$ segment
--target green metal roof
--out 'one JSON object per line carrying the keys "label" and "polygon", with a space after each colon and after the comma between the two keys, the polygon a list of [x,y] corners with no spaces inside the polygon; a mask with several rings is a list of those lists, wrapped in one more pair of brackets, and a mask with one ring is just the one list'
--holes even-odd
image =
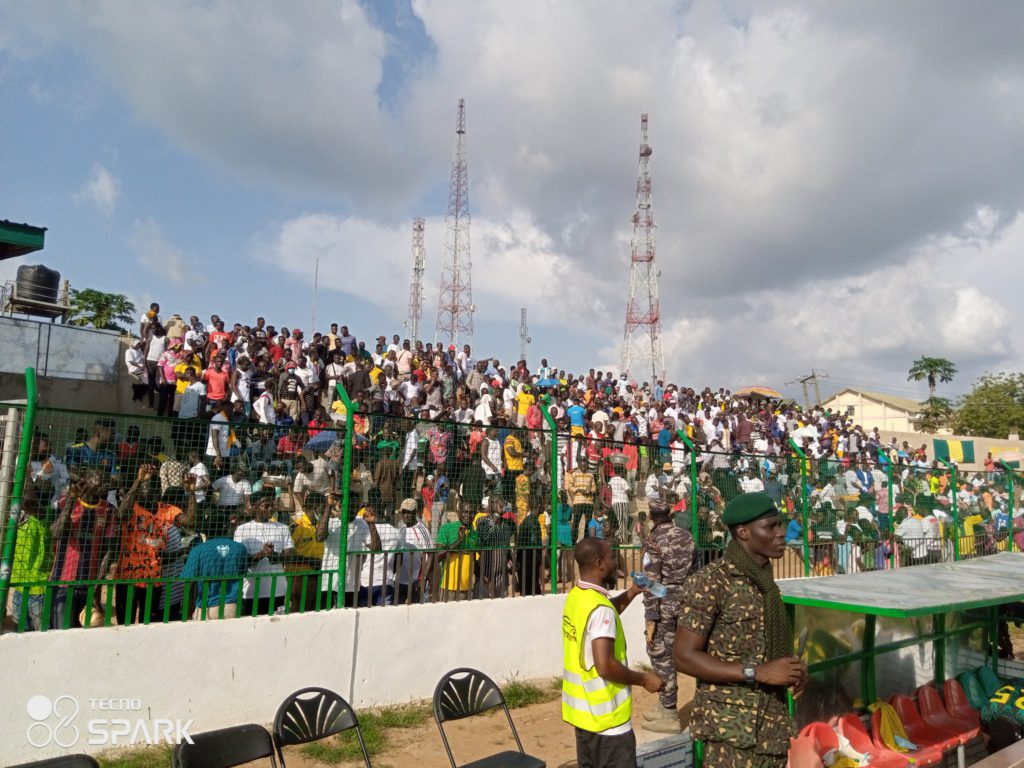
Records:
{"label": "green metal roof", "polygon": [[785,603],[880,616],[910,617],[985,607],[1024,599],[1024,553],[1002,553],[960,561],[827,577],[782,580],[778,582]]}
{"label": "green metal roof", "polygon": [[36,251],[43,249],[46,228],[11,222],[3,219],[0,223],[0,260],[21,256]]}

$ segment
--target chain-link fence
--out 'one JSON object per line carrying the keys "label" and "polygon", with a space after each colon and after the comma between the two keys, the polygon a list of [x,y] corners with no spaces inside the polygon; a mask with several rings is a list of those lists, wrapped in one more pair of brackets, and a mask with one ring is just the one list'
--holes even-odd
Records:
{"label": "chain-link fence", "polygon": [[[797,445],[772,445],[761,454],[703,449],[685,432],[646,437],[593,424],[586,432],[562,423],[495,419],[492,425],[357,412],[341,391],[338,398],[304,405],[282,400],[273,424],[255,422],[260,406],[202,401],[194,418],[166,418],[37,408],[26,462],[27,480],[12,541],[5,627],[21,630],[211,619],[370,606],[536,595],[570,589],[576,574],[572,548],[583,536],[605,537],[614,548],[620,587],[642,566],[642,545],[651,530],[650,503],[668,503],[675,525],[692,532],[701,565],[721,556],[730,535],[721,518],[727,503],[743,491],[763,491],[776,501],[786,520],[786,555],[773,565],[778,578],[850,573],[972,557],[1020,547],[1024,533],[1013,504],[1021,478],[1007,471],[967,476],[955,468],[894,465],[883,456],[810,457]],[[10,498],[21,405],[3,431],[1,491]]]}

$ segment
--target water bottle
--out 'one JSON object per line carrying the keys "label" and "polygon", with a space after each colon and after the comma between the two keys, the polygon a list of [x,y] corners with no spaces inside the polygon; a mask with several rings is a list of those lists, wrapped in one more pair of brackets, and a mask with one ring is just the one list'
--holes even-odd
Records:
{"label": "water bottle", "polygon": [[667,594],[667,587],[659,582],[652,580],[645,573],[633,571],[630,575],[635,585],[646,590],[654,599],[663,599]]}

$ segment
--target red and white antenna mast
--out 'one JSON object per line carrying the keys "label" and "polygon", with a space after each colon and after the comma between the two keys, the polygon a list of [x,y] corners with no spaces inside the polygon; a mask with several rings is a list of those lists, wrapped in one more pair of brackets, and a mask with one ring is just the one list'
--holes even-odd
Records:
{"label": "red and white antenna mast", "polygon": [[423,276],[425,269],[425,258],[424,235],[425,221],[422,217],[418,217],[413,220],[412,251],[412,270],[409,295],[408,318],[404,324],[411,340],[415,343],[419,338],[419,324],[422,317],[423,289]]}
{"label": "red and white antenna mast", "polygon": [[468,189],[468,175],[464,141],[466,131],[464,98],[458,101],[455,145],[452,164],[448,207],[445,219],[445,255],[440,284],[440,292],[434,342],[455,344],[471,342],[473,335],[473,314],[470,249],[469,228],[470,223]]}
{"label": "red and white antenna mast", "polygon": [[634,229],[631,244],[631,264],[629,293],[626,311],[622,361],[622,371],[637,378],[645,376],[650,372],[652,386],[656,380],[665,376],[665,366],[662,345],[658,278],[660,274],[655,262],[655,242],[649,162],[652,150],[648,141],[648,116],[645,112],[641,117],[641,141],[639,153],[639,170],[636,191],[636,208],[632,218]]}

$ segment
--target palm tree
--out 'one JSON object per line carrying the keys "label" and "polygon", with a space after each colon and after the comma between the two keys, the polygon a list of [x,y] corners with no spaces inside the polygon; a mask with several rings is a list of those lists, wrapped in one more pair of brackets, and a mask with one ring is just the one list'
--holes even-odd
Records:
{"label": "palm tree", "polygon": [[929,388],[929,399],[934,398],[937,382],[949,383],[958,372],[955,365],[950,361],[944,358],[923,356],[914,361],[908,375],[908,381],[919,381],[926,380]]}
{"label": "palm tree", "polygon": [[71,290],[71,311],[67,324],[78,326],[89,326],[100,329],[118,331],[125,335],[130,332],[121,324],[133,325],[136,309],[133,303],[123,294],[107,293],[93,289]]}

